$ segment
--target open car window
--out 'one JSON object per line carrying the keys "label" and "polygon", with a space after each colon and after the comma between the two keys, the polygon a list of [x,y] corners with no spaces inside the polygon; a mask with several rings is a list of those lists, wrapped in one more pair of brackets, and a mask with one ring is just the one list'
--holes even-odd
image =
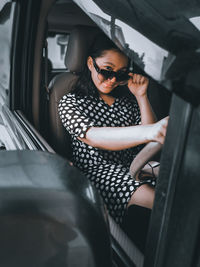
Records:
{"label": "open car window", "polygon": [[0,6],[0,59],[0,109],[2,104],[8,101],[8,97],[10,84],[11,57],[12,41],[12,33],[14,17],[14,11],[15,3],[11,3],[11,1],[1,1]]}
{"label": "open car window", "polygon": [[69,36],[68,34],[61,33],[63,34],[55,33],[50,35],[49,35],[47,39],[48,47],[48,57],[52,64],[52,69],[55,70],[55,69],[58,70],[66,69],[64,61],[65,61],[65,55],[67,48]]}

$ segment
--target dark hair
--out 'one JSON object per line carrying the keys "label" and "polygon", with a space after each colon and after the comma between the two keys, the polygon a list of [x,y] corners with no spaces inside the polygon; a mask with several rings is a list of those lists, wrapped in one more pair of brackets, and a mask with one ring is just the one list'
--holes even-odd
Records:
{"label": "dark hair", "polygon": [[[89,71],[87,64],[87,60],[86,62],[83,70],[79,75],[78,81],[74,84],[73,88],[73,92],[78,95],[92,95],[96,97],[98,97],[98,91],[92,80],[90,69]],[[88,52],[87,59],[89,55],[90,56],[95,59],[104,55],[105,51],[110,50],[114,50],[123,53],[111,40],[102,33],[101,33],[97,35],[89,49]],[[129,94],[129,90],[128,90],[127,86],[118,86],[109,94],[116,97],[120,97],[120,96]],[[129,61],[128,64],[129,66]]]}

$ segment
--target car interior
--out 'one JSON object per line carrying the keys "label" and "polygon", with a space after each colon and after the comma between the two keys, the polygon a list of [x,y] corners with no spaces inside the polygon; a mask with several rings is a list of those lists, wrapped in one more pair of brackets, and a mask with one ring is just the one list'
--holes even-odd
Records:
{"label": "car interior", "polygon": [[[57,153],[70,161],[71,159],[71,140],[69,135],[62,125],[58,113],[58,103],[62,96],[70,92],[82,68],[86,58],[87,50],[95,36],[101,30],[92,19],[87,16],[75,3],[69,0],[62,0],[54,1],[43,3],[42,15],[40,13],[37,37],[35,44],[35,50],[33,72],[32,112],[31,110],[33,125],[46,141],[53,149]],[[119,255],[125,266],[133,266],[133,261],[136,266],[142,266],[144,258],[143,252],[139,250],[132,240],[130,240],[124,232],[113,220],[109,215],[109,223],[112,241],[112,245],[114,253]],[[171,96],[169,92],[149,76],[150,81],[148,90],[149,98],[158,120],[168,115],[169,111]],[[138,66],[135,66],[135,72],[145,74]],[[60,57],[61,64],[59,66],[55,61]],[[59,51],[55,54],[55,47]]]}

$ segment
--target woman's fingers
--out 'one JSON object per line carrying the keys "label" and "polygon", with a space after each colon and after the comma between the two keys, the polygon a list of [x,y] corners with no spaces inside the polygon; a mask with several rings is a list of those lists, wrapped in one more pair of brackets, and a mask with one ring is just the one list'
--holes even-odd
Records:
{"label": "woman's fingers", "polygon": [[131,76],[132,82],[136,84],[143,84],[147,82],[148,82],[148,81],[147,77],[143,76],[139,74],[137,74],[129,73],[129,76]]}
{"label": "woman's fingers", "polygon": [[142,75],[139,79],[139,83],[142,84],[146,82],[148,80],[143,76]]}
{"label": "woman's fingers", "polygon": [[168,124],[169,116],[161,120],[154,124],[152,124],[153,128],[153,131],[150,131],[151,141],[155,141],[160,143],[163,144],[164,144],[164,142],[166,134]]}
{"label": "woman's fingers", "polygon": [[137,84],[142,84],[146,82],[147,81],[146,77],[142,76],[143,75],[136,74],[135,80]]}
{"label": "woman's fingers", "polygon": [[159,141],[162,145],[164,142],[165,138],[168,124],[169,116],[163,119],[158,122],[159,126],[158,133],[157,139],[158,137],[158,143]]}

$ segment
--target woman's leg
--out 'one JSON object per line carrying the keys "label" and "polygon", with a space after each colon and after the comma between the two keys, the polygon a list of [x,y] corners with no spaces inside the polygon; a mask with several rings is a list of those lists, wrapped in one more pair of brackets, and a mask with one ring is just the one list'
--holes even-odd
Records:
{"label": "woman's leg", "polygon": [[147,184],[143,184],[133,193],[130,200],[128,204],[128,208],[131,205],[136,205],[151,209],[152,209],[155,195],[155,191],[153,187],[152,187]]}
{"label": "woman's leg", "polygon": [[140,251],[144,253],[145,251],[146,240],[148,231],[150,218],[151,214],[151,209],[135,205],[130,205],[126,211],[125,215],[123,219],[121,227],[126,232],[129,237],[139,249]]}
{"label": "woman's leg", "polygon": [[128,204],[128,207],[124,216],[122,224],[122,228],[133,241],[138,248],[143,252],[145,251],[146,238],[147,236],[149,223],[151,214],[151,210],[153,206],[155,192],[153,187],[152,187],[147,184],[143,184],[134,192]]}

